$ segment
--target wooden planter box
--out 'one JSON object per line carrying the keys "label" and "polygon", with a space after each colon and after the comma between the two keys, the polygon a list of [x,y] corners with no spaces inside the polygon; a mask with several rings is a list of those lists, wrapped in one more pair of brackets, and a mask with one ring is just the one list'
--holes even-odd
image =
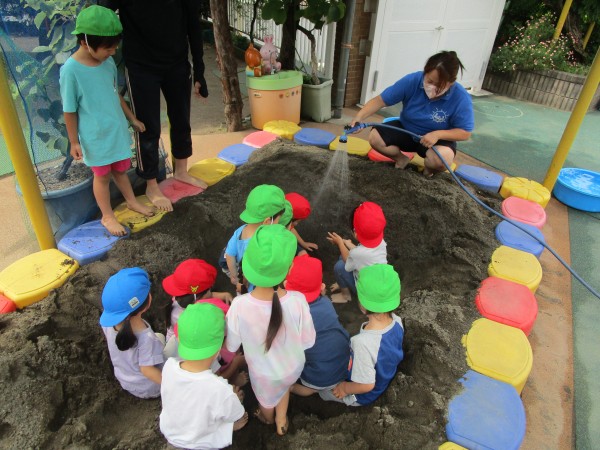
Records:
{"label": "wooden planter box", "polygon": [[[527,101],[566,111],[572,111],[578,98],[585,80],[585,76],[551,70],[546,71],[534,72],[517,71],[508,73],[497,73],[487,72],[483,84],[483,89],[502,95],[513,98]],[[600,88],[598,88],[588,110],[591,111],[596,109],[600,100]]]}

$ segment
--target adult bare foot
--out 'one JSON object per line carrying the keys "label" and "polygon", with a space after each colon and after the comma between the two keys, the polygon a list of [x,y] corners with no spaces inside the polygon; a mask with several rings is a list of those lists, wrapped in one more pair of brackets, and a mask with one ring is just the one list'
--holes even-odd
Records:
{"label": "adult bare foot", "polygon": [[173,211],[173,207],[170,200],[161,192],[157,184],[152,185],[148,184],[146,190],[146,195],[151,202],[157,209],[168,212]]}
{"label": "adult bare foot", "polygon": [[154,208],[147,206],[143,204],[136,199],[130,202],[127,202],[127,208],[134,211],[138,212],[146,216],[151,216],[155,215]]}
{"label": "adult bare foot", "polygon": [[126,230],[118,221],[115,216],[110,216],[106,217],[102,217],[101,222],[104,227],[114,236],[122,236],[126,235]]}
{"label": "adult bare foot", "polygon": [[351,294],[342,292],[338,292],[331,295],[331,299],[332,303],[340,304],[344,304],[350,302],[351,300]]}
{"label": "adult bare foot", "polygon": [[235,386],[242,387],[246,385],[248,383],[249,379],[248,373],[244,371],[239,371],[231,380],[231,384]]}
{"label": "adult bare foot", "polygon": [[233,427],[233,431],[237,431],[241,429],[248,423],[249,417],[247,412],[245,412],[243,416],[241,418],[234,422]]}
{"label": "adult bare foot", "polygon": [[193,177],[186,172],[180,172],[182,173],[175,172],[173,176],[178,181],[185,183],[204,189],[205,189],[209,186],[204,181],[198,178]]}

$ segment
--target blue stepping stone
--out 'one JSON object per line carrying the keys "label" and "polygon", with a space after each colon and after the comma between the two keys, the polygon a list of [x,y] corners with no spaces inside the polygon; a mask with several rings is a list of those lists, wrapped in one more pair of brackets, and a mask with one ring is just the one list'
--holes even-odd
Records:
{"label": "blue stepping stone", "polygon": [[326,149],[329,149],[329,145],[335,138],[336,140],[336,135],[327,131],[314,128],[304,128],[298,132],[294,136],[294,142],[301,145],[310,145]]}
{"label": "blue stepping stone", "polygon": [[244,144],[234,144],[223,149],[217,156],[217,157],[238,167],[244,164],[248,161],[249,157],[257,148]]}
{"label": "blue stepping stone", "polygon": [[88,264],[101,258],[112,248],[117,241],[123,238],[129,237],[130,232],[129,228],[125,227],[127,234],[121,237],[111,235],[99,220],[83,224],[69,231],[58,243],[58,250],[78,261],[80,265]]}
{"label": "blue stepping stone", "polygon": [[[539,258],[544,249],[544,246],[534,238],[510,223],[504,220],[497,225],[495,229],[495,236],[503,245],[527,252],[532,254]],[[528,224],[520,223],[519,225],[545,243],[545,238],[543,234],[538,228]]]}
{"label": "blue stepping stone", "polygon": [[455,172],[458,176],[474,184],[484,190],[497,193],[502,185],[504,178],[503,176],[495,172],[483,168],[470,165],[460,165]]}
{"label": "blue stepping stone", "polygon": [[446,432],[448,440],[469,449],[518,450],[524,438],[526,430],[526,419],[524,407],[519,395],[514,387],[506,383],[498,381],[473,371],[469,370],[460,381],[464,385],[464,390],[450,401],[448,408],[448,422],[446,426]]}

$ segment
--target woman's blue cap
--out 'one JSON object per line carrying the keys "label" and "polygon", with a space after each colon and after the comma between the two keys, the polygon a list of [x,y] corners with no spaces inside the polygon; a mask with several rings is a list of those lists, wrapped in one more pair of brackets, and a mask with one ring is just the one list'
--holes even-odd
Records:
{"label": "woman's blue cap", "polygon": [[131,313],[135,311],[144,303],[150,292],[151,283],[147,272],[140,268],[137,267],[133,268],[126,268],[121,270],[109,278],[102,292],[102,304],[104,310],[100,318],[100,325],[104,327],[108,327],[117,325],[125,320]]}

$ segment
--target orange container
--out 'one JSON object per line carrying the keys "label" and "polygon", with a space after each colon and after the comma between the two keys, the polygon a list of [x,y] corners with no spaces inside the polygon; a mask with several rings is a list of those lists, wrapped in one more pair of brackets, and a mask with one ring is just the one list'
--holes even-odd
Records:
{"label": "orange container", "polygon": [[248,77],[247,81],[251,115],[252,126],[258,129],[262,129],[265,123],[274,120],[284,120],[292,122],[296,124],[300,123],[300,111],[302,87],[302,74],[297,71],[282,71],[273,75],[269,75],[260,77]]}

